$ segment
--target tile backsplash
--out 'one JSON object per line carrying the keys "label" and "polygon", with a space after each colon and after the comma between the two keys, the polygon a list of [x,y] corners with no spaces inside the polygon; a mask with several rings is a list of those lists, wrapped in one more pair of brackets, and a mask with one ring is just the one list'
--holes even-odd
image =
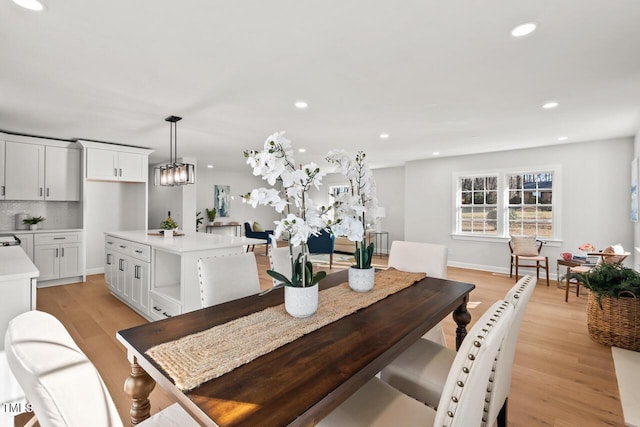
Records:
{"label": "tile backsplash", "polygon": [[82,207],[81,202],[29,201],[0,201],[0,231],[15,230],[15,215],[22,212],[26,213],[30,216],[41,216],[45,217],[45,221],[39,224],[41,229],[59,229],[82,228],[82,215],[81,211]]}

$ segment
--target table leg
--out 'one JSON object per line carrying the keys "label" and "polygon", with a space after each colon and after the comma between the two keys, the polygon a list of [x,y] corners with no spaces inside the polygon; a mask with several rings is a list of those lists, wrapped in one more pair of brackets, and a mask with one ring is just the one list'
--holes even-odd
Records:
{"label": "table leg", "polygon": [[466,296],[463,303],[454,310],[453,314],[453,318],[457,325],[456,334],[456,351],[458,350],[467,334],[466,326],[470,323],[471,319],[471,315],[467,310],[467,305],[468,299]]}
{"label": "table leg", "polygon": [[565,293],[565,302],[568,302],[569,289],[570,281],[570,268],[568,265],[567,268],[565,279],[565,286],[566,284]]}
{"label": "table leg", "polygon": [[150,403],[148,398],[156,383],[137,363],[135,356],[131,365],[131,372],[125,381],[124,388],[125,392],[132,402],[130,410],[131,424],[133,426],[138,424],[150,416]]}

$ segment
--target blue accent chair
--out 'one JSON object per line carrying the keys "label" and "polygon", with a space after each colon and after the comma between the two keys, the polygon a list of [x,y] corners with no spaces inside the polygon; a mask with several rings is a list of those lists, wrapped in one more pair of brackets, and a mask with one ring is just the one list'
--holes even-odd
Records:
{"label": "blue accent chair", "polygon": [[[269,247],[271,243],[273,236],[274,231],[272,230],[259,231],[257,232],[252,230],[250,223],[246,222],[244,223],[245,235],[247,238],[251,238],[262,239],[266,240],[266,255],[268,255]],[[254,251],[254,246],[256,245],[251,245],[251,251]],[[249,246],[247,246],[247,253],[249,250]]]}
{"label": "blue accent chair", "polygon": [[318,236],[310,236],[307,243],[310,254],[329,254],[330,262],[330,270],[332,267],[333,256],[334,246],[334,242],[335,238],[334,235],[323,229]]}

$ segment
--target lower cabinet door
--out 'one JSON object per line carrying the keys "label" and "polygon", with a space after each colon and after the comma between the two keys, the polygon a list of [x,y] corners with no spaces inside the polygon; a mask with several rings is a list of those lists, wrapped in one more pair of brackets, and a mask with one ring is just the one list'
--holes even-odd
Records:
{"label": "lower cabinet door", "polygon": [[38,269],[40,274],[37,280],[42,281],[50,280],[59,278],[59,268],[60,246],[56,244],[51,244],[49,245],[38,245],[34,247],[34,263]]}
{"label": "lower cabinet door", "polygon": [[150,269],[150,264],[132,258],[132,285],[131,302],[138,310],[144,314],[149,314],[149,307]]}
{"label": "lower cabinet door", "polygon": [[60,259],[59,277],[62,278],[77,276],[81,275],[81,245],[72,243],[70,244],[61,244],[59,254],[60,254],[59,261]]}

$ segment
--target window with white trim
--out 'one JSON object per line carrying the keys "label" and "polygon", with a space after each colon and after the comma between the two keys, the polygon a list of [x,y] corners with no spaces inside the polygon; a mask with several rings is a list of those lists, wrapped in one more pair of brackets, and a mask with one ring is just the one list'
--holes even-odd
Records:
{"label": "window with white trim", "polygon": [[554,222],[559,199],[554,192],[554,181],[555,169],[548,170],[481,172],[456,174],[455,234],[461,235],[487,237],[507,237],[511,235],[534,235],[538,237],[552,239],[557,237]]}

